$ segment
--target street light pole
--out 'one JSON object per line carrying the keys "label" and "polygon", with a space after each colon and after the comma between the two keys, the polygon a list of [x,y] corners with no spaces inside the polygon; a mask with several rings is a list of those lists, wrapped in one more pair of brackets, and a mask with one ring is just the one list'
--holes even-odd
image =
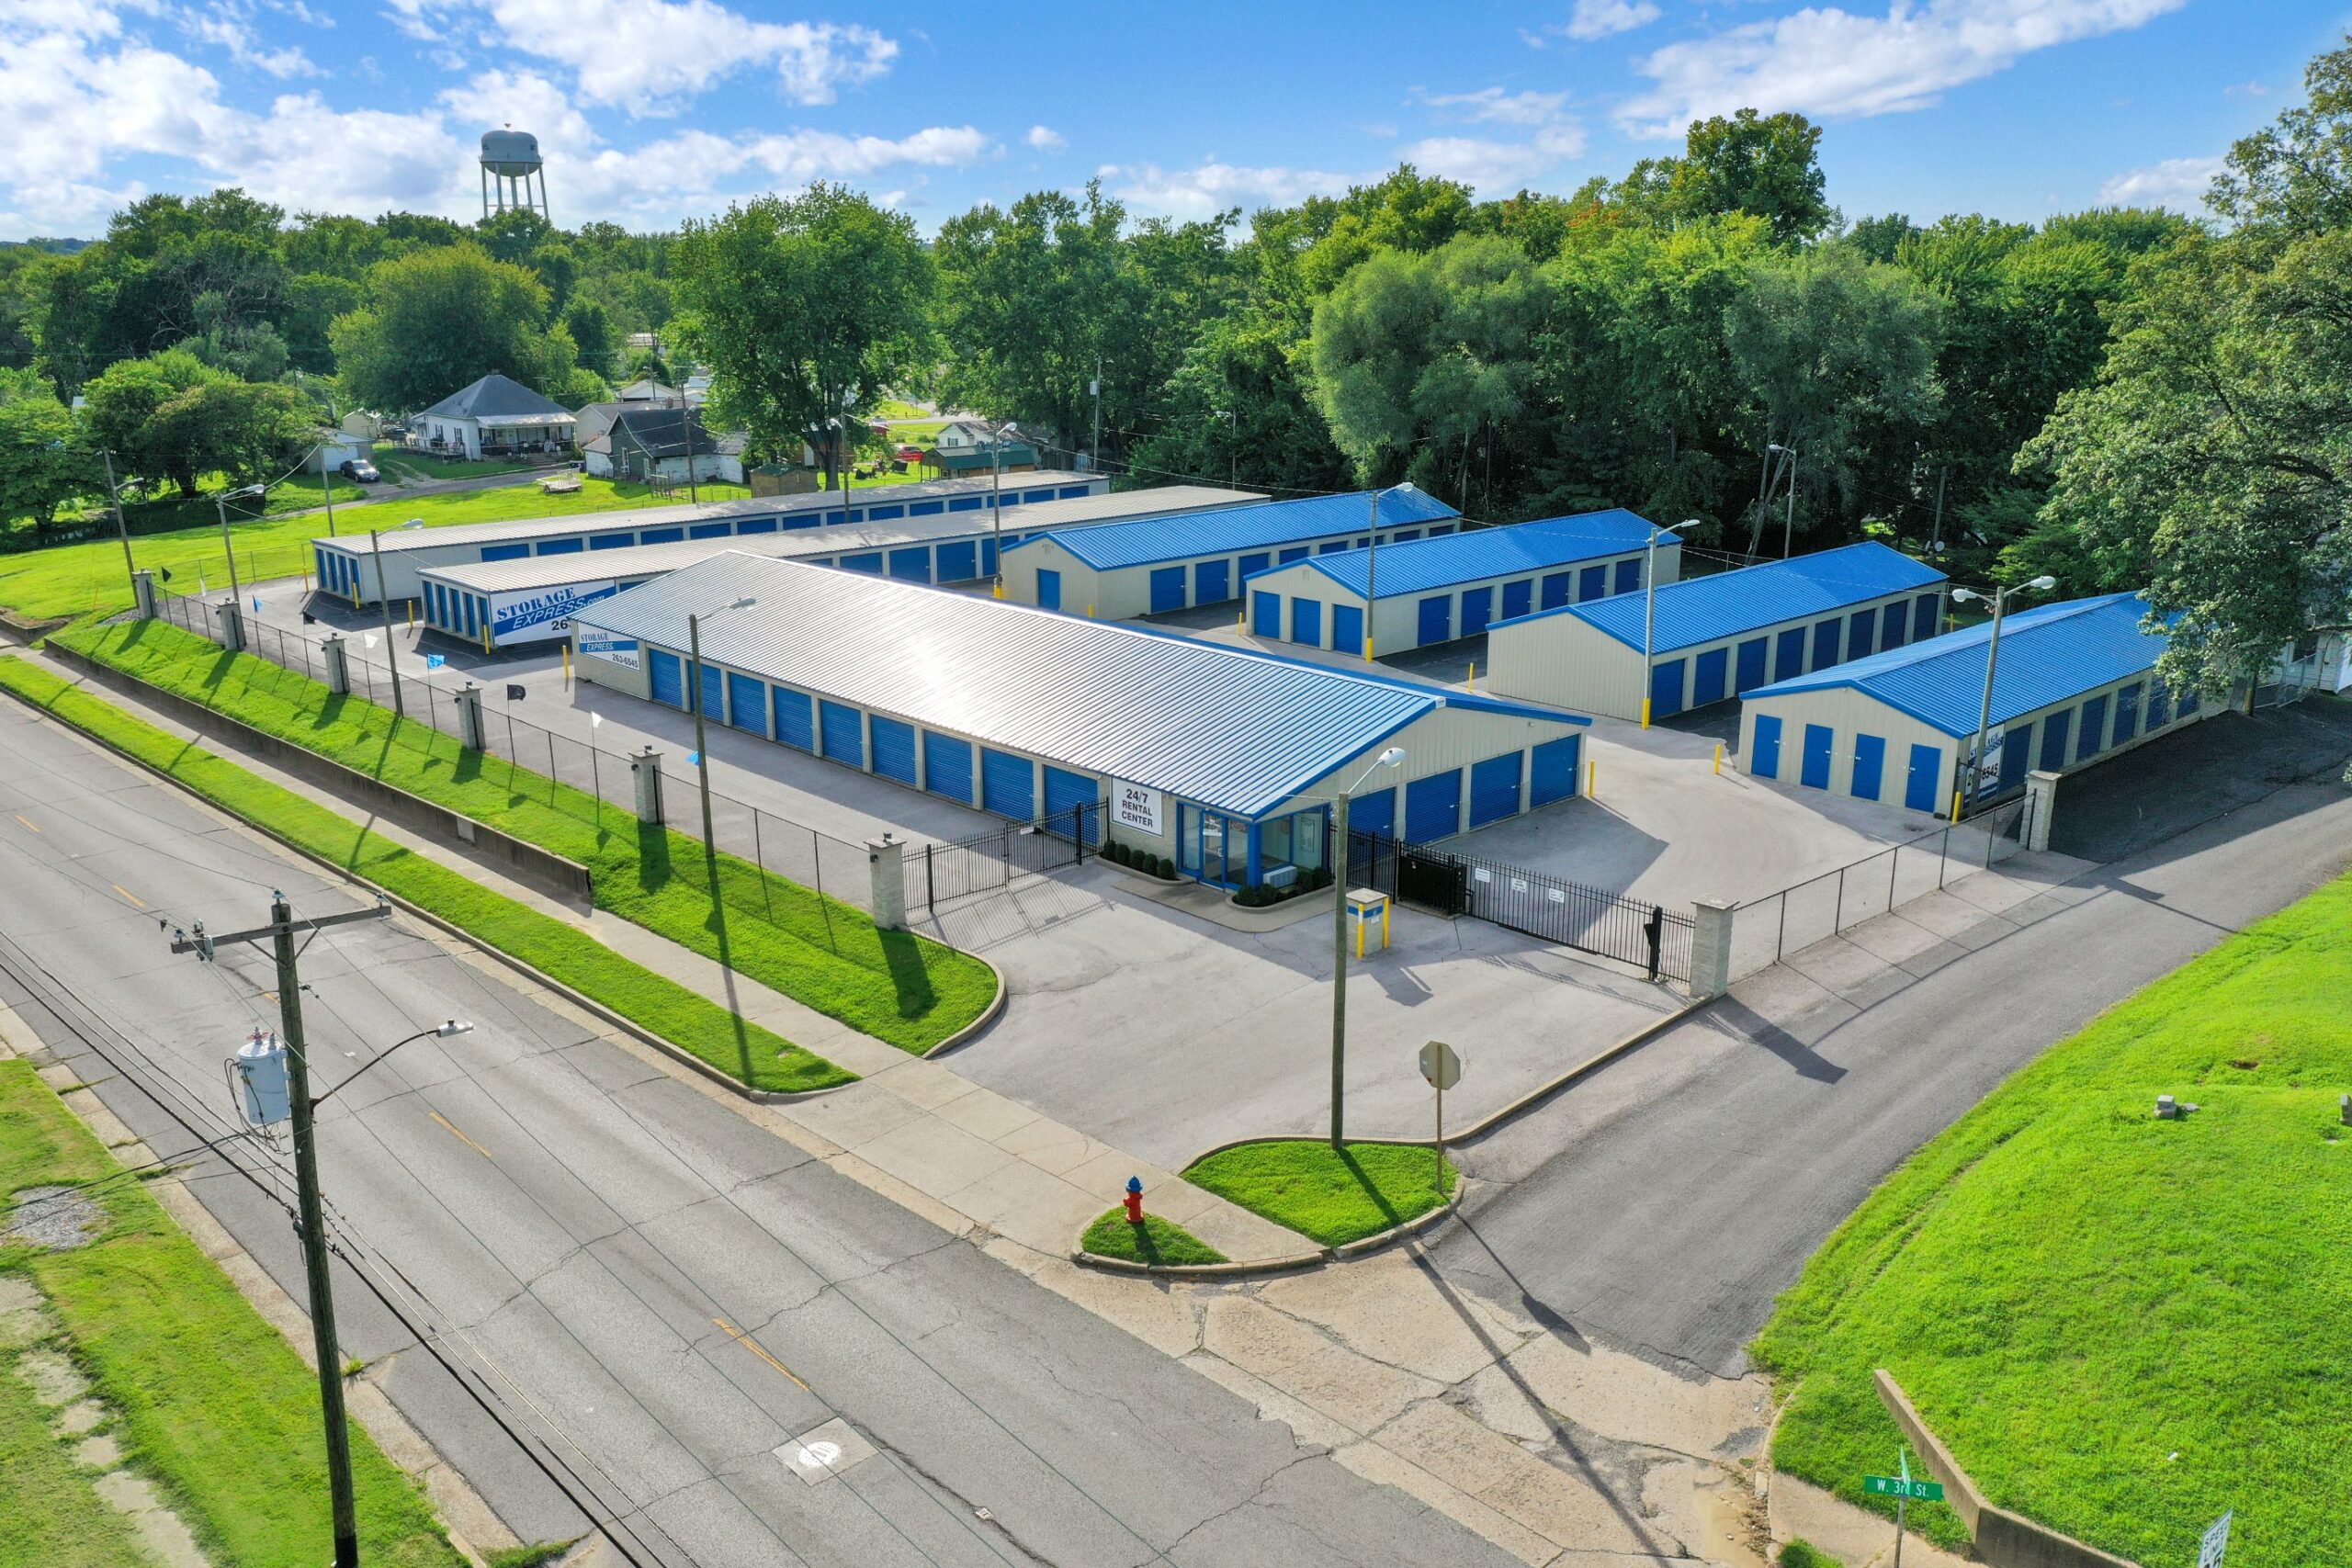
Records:
{"label": "street light pole", "polygon": [[[705,669],[700,653],[699,628],[702,614],[688,614],[691,675],[691,705],[695,719],[695,750],[702,819],[707,853],[716,856],[705,713]],[[728,610],[745,608],[757,602],[747,595],[724,607]],[[716,899],[718,889],[714,881],[713,896]]]}
{"label": "street light pole", "polygon": [[104,462],[111,509],[118,525],[118,530],[125,557],[127,575],[136,594],[136,570],[126,522],[119,500],[119,489],[112,463],[112,452],[103,448],[100,453]]}
{"label": "street light pole", "polygon": [[[215,492],[216,511],[219,517],[232,587],[231,604],[238,604],[243,596],[234,564],[233,549],[226,511],[226,501],[231,498],[247,496],[260,491],[261,487],[249,485],[235,490]],[[128,547],[126,539],[126,556],[128,559]]]}
{"label": "street light pole", "polygon": [[1702,519],[1692,518],[1662,529],[1653,525],[1645,542],[1644,585],[1645,597],[1640,702],[1641,727],[1645,729],[1651,727],[1652,708],[1652,671],[1655,607],[1656,544],[1661,534],[1678,534],[1682,530],[1698,525]]}
{"label": "street light pole", "polygon": [[984,420],[983,424],[989,432],[989,443],[992,461],[991,515],[995,568],[992,582],[992,595],[1000,600],[1003,597],[1001,506],[1002,445],[1005,434],[1018,433],[1017,422],[1009,422],[1001,427]]}
{"label": "street light pole", "polygon": [[1353,783],[1336,795],[1334,818],[1337,867],[1334,874],[1335,908],[1333,933],[1335,967],[1331,1052],[1331,1145],[1335,1151],[1343,1149],[1343,1103],[1345,1071],[1345,989],[1348,952],[1346,923],[1351,861],[1350,810],[1352,794],[1374,772],[1399,765],[1406,756],[1404,748],[1391,747],[1382,751]]}
{"label": "street light pole", "polygon": [[1373,491],[1369,499],[1369,544],[1367,549],[1367,587],[1365,598],[1363,645],[1365,661],[1372,662],[1375,659],[1374,628],[1376,615],[1376,570],[1378,538],[1380,528],[1379,502],[1390,487]]}
{"label": "street light pole", "polygon": [[1955,601],[1988,601],[1992,607],[1986,666],[1979,721],[1970,761],[1971,780],[1963,785],[1955,768],[1955,788],[1951,821],[1959,821],[1964,800],[1983,793],[1983,778],[2000,635],[2007,600],[2017,592],[2027,591],[2043,592],[2055,587],[2055,578],[2045,574],[2023,583],[1996,590],[1989,595],[1975,590],[1956,587],[1951,593]]}
{"label": "street light pole", "polygon": [[[380,530],[369,530],[371,554],[378,580],[380,620],[386,642],[387,655],[396,718],[405,716],[398,666],[398,650],[392,623],[385,571],[380,552]],[[404,529],[422,527],[422,519],[412,519],[400,525]]]}

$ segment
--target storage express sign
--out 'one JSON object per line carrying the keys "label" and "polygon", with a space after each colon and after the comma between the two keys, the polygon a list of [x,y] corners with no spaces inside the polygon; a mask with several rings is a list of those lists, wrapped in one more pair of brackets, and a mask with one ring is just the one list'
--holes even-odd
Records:
{"label": "storage express sign", "polygon": [[497,647],[512,643],[560,638],[570,632],[570,618],[582,607],[616,593],[619,585],[612,580],[572,584],[554,589],[524,593],[492,594],[491,599],[492,645]]}
{"label": "storage express sign", "polygon": [[601,659],[630,670],[641,669],[641,653],[639,639],[623,637],[594,626],[582,626],[576,638],[578,650],[582,656]]}

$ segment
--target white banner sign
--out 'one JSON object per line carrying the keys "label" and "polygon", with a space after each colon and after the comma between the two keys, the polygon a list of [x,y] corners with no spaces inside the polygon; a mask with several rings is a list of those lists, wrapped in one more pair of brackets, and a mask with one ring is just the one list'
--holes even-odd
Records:
{"label": "white banner sign", "polygon": [[1114,818],[1116,824],[1139,833],[1159,836],[1165,832],[1163,795],[1158,790],[1122,781],[1114,781]]}
{"label": "white banner sign", "polygon": [[[598,628],[582,626],[580,630],[575,643],[582,657],[597,658],[633,671],[641,668],[641,654],[638,639],[620,637]],[[601,716],[595,716],[595,723],[601,723]]]}
{"label": "white banner sign", "polygon": [[617,592],[616,581],[605,581],[577,583],[527,593],[493,593],[491,597],[492,646],[562,638],[571,632],[571,616],[586,605]]}

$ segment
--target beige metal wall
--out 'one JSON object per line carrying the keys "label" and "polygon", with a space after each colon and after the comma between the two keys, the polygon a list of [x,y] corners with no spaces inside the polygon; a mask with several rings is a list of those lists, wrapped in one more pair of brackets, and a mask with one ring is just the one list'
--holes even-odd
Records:
{"label": "beige metal wall", "polygon": [[[1272,816],[1330,802],[1340,788],[1354,782],[1384,748],[1403,746],[1408,755],[1396,768],[1376,773],[1356,792],[1360,795],[1393,786],[1396,791],[1396,820],[1401,829],[1404,819],[1404,789],[1411,781],[1455,771],[1463,772],[1462,821],[1466,823],[1469,797],[1467,770],[1476,763],[1512,750],[1525,751],[1544,741],[1586,733],[1589,727],[1563,720],[1547,722],[1448,706],[1423,717],[1333,770],[1266,815]],[[1522,812],[1528,798],[1528,764],[1522,757],[1521,784]]]}
{"label": "beige metal wall", "polygon": [[1001,556],[1005,600],[1034,605],[1038,604],[1038,570],[1057,570],[1061,575],[1061,608],[1068,613],[1086,615],[1091,611],[1096,618],[1124,618],[1143,613],[1143,604],[1131,610],[1113,611],[1101,604],[1104,577],[1075,556],[1055,539],[1042,538],[1015,548],[1008,548]]}
{"label": "beige metal wall", "polygon": [[1637,720],[1645,682],[1641,653],[1574,615],[1554,614],[1508,626],[1488,633],[1486,687],[1497,695],[1548,704],[1578,712]]}

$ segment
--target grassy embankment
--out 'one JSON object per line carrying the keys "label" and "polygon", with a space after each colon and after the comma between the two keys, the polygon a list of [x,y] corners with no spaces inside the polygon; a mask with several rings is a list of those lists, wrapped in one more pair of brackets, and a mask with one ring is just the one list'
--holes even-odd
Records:
{"label": "grassy embankment", "polygon": [[778,1091],[809,1090],[853,1081],[854,1075],[754,1024],[747,1023],[703,996],[625,957],[562,921],[484,888],[459,874],[376,835],[311,801],[137,718],[41,669],[13,658],[0,658],[0,686],[26,694],[62,721],[166,773],[201,797],[433,913],[491,946],[512,955],[753,1087]]}
{"label": "grassy embankment", "polygon": [[[117,1417],[110,1429],[132,1470],[153,1480],[213,1562],[248,1568],[312,1568],[334,1555],[315,1379],[288,1343],[250,1304],[23,1061],[0,1061],[0,1193],[38,1186],[86,1183],[106,1221],[94,1241],[68,1251],[0,1243],[0,1271],[25,1278],[40,1291],[57,1330],[50,1347],[69,1355]],[[51,1417],[11,1371],[0,1371],[0,1560],[54,1568],[130,1568],[147,1562],[119,1516],[98,1501],[52,1429]],[[419,1490],[355,1425],[352,1444],[362,1557],[389,1568],[456,1568],[460,1562]]]}
{"label": "grassy embankment", "polygon": [[674,830],[644,829],[626,811],[502,759],[462,751],[455,739],[411,718],[395,725],[390,711],[351,696],[334,696],[322,684],[249,655],[234,655],[169,625],[151,622],[83,627],[57,635],[66,645],[173,692],[209,704],[244,722],[590,867],[599,908],[700,953],[859,1031],[914,1053],[930,1049],[975,1021],[994,1000],[997,979],[982,961],[908,931],[878,931],[866,913],[723,853],[717,858],[717,886],[726,915],[716,918],[710,863],[698,841]]}
{"label": "grassy embankment", "polygon": [[[2352,1517],[2341,1506],[2352,1472],[2342,1439],[2352,1417],[2352,1130],[2340,1125],[2337,1097],[2352,1081],[2352,878],[2333,884],[2139,992],[2004,1084],[1892,1176],[1818,1251],[1755,1346],[1792,1397],[1773,1443],[1777,1465],[1860,1504],[1860,1476],[1893,1463],[1898,1433],[1871,1392],[1870,1370],[1887,1367],[1993,1501],[2146,1564],[2194,1562],[2199,1531],[2234,1507],[2231,1568],[2352,1562]],[[1939,1505],[1912,1508],[1911,1518],[1947,1544],[1961,1538],[1957,1517]],[[2160,1091],[2202,1107],[2183,1122],[2152,1118]]]}

